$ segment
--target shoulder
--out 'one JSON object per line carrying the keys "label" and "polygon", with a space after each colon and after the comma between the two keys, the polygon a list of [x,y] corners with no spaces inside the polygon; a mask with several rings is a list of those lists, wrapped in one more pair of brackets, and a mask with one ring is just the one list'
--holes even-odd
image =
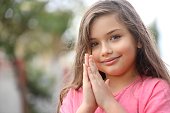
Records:
{"label": "shoulder", "polygon": [[170,85],[167,81],[160,78],[147,77],[143,77],[145,78],[142,78],[141,83],[138,88],[141,89],[140,92],[141,100],[142,100],[147,103],[152,100],[153,102],[155,101],[159,103],[158,100],[160,101],[166,99],[164,100],[168,100],[170,103],[169,99],[170,101],[170,96],[169,98],[170,92]]}
{"label": "shoulder", "polygon": [[136,94],[141,97],[144,98],[149,98],[154,95],[157,94],[161,95],[159,94],[167,95],[169,94],[170,96],[170,85],[167,81],[160,78],[147,77],[145,76],[140,78],[135,86],[136,86],[135,88],[137,93]]}
{"label": "shoulder", "polygon": [[83,95],[82,94],[82,88],[77,89],[71,88],[70,88],[65,98],[67,97],[71,97],[71,98],[75,97]]}
{"label": "shoulder", "polygon": [[137,84],[136,91],[137,93],[136,94],[142,101],[146,101],[146,102],[152,98],[165,98],[169,97],[170,93],[170,85],[167,81],[160,78],[147,77],[145,76],[146,77],[141,77],[141,78]]}
{"label": "shoulder", "polygon": [[170,90],[170,85],[167,81],[160,78],[146,77],[145,77],[141,79],[142,81],[142,86],[147,89],[150,90],[148,89],[153,90]]}
{"label": "shoulder", "polygon": [[75,113],[81,103],[82,99],[82,88],[80,88],[77,90],[73,88],[70,88],[68,92],[63,99],[62,106],[61,104],[60,111],[63,113]]}
{"label": "shoulder", "polygon": [[141,92],[143,96],[150,96],[155,94],[161,92],[160,94],[168,94],[166,93],[170,94],[170,86],[169,82],[160,78],[146,77],[142,77],[138,85],[138,88]]}
{"label": "shoulder", "polygon": [[164,112],[168,110],[169,109],[168,113],[169,111],[170,113],[169,105],[170,107],[170,85],[167,81],[160,78],[145,77],[142,81],[140,86],[141,86],[142,91],[141,89],[140,99],[141,103],[139,104],[142,106],[139,106],[145,110],[143,112],[147,113],[154,112]]}
{"label": "shoulder", "polygon": [[82,96],[83,92],[82,94],[82,88],[77,89],[71,88],[70,88],[68,92],[64,98],[63,99],[63,103],[67,103],[74,104],[80,103],[82,100]]}

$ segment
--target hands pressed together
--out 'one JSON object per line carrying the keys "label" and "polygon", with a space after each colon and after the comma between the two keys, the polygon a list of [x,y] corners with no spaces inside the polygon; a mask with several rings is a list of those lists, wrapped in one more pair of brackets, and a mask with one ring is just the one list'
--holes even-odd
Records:
{"label": "hands pressed together", "polygon": [[[83,65],[83,101],[81,105],[78,110],[78,113],[88,113],[86,112],[90,113],[94,113],[97,108],[98,107],[102,108],[105,112],[108,111],[108,113],[111,112],[114,107],[119,107],[116,105],[118,105],[117,101],[114,98],[110,89],[109,84],[109,80],[108,78],[105,82],[102,78],[94,62],[92,55],[85,54],[85,63]],[[114,105],[113,106],[113,107],[110,106]]]}

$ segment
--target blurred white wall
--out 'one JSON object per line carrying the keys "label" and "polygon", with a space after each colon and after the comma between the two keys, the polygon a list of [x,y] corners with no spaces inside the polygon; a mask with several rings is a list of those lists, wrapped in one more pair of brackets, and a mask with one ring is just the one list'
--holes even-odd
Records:
{"label": "blurred white wall", "polygon": [[166,63],[168,68],[169,70],[170,68],[170,66],[169,67],[168,65],[170,65],[170,52],[169,53],[170,46],[169,41],[170,43],[170,32],[169,28],[170,24],[170,16],[169,12],[170,10],[170,1],[166,0],[128,0],[135,8],[139,14],[146,25],[148,25],[154,21],[155,20],[156,20],[157,28],[158,28],[159,36],[158,45],[160,50],[160,54],[165,63]]}

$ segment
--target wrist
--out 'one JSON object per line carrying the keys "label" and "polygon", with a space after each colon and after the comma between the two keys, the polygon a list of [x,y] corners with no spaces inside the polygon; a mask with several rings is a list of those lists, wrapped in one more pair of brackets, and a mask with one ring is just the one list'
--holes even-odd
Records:
{"label": "wrist", "polygon": [[107,101],[107,103],[104,103],[102,107],[106,113],[126,113],[123,107],[114,99],[109,99],[111,100]]}
{"label": "wrist", "polygon": [[97,107],[88,105],[89,104],[81,104],[76,113],[94,113]]}

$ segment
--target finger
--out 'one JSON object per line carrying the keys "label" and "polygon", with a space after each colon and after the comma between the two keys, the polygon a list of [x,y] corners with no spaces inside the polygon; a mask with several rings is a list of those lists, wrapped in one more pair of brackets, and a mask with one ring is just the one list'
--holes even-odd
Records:
{"label": "finger", "polygon": [[103,80],[101,76],[95,63],[91,54],[89,57],[89,66],[91,69],[91,73],[95,74],[95,76],[96,76]]}
{"label": "finger", "polygon": [[108,78],[105,82],[105,83],[109,88],[109,84],[110,80]]}
{"label": "finger", "polygon": [[87,72],[89,76],[90,81],[91,81],[92,83],[95,78],[94,73],[92,73],[91,67],[87,67]]}
{"label": "finger", "polygon": [[92,74],[91,67],[88,67],[88,71],[86,72],[88,72],[89,80],[90,81],[94,94],[96,92],[98,88],[101,88],[101,84],[104,84],[104,81],[100,80],[100,78],[96,75],[93,73]]}
{"label": "finger", "polygon": [[90,67],[87,67],[87,69],[89,80],[91,84],[93,91],[94,93],[94,90],[97,84],[98,84],[97,80],[97,76],[96,78],[95,76],[92,72]]}
{"label": "finger", "polygon": [[94,62],[92,55],[90,55],[89,58],[89,65],[91,69],[91,72],[95,74],[97,74],[98,70]]}
{"label": "finger", "polygon": [[87,68],[85,64],[83,64],[83,84],[87,83],[89,80],[87,74]]}
{"label": "finger", "polygon": [[86,52],[85,57],[85,65],[88,66],[89,66],[89,56]]}
{"label": "finger", "polygon": [[110,79],[107,79],[105,82],[106,85],[111,92],[110,83]]}

